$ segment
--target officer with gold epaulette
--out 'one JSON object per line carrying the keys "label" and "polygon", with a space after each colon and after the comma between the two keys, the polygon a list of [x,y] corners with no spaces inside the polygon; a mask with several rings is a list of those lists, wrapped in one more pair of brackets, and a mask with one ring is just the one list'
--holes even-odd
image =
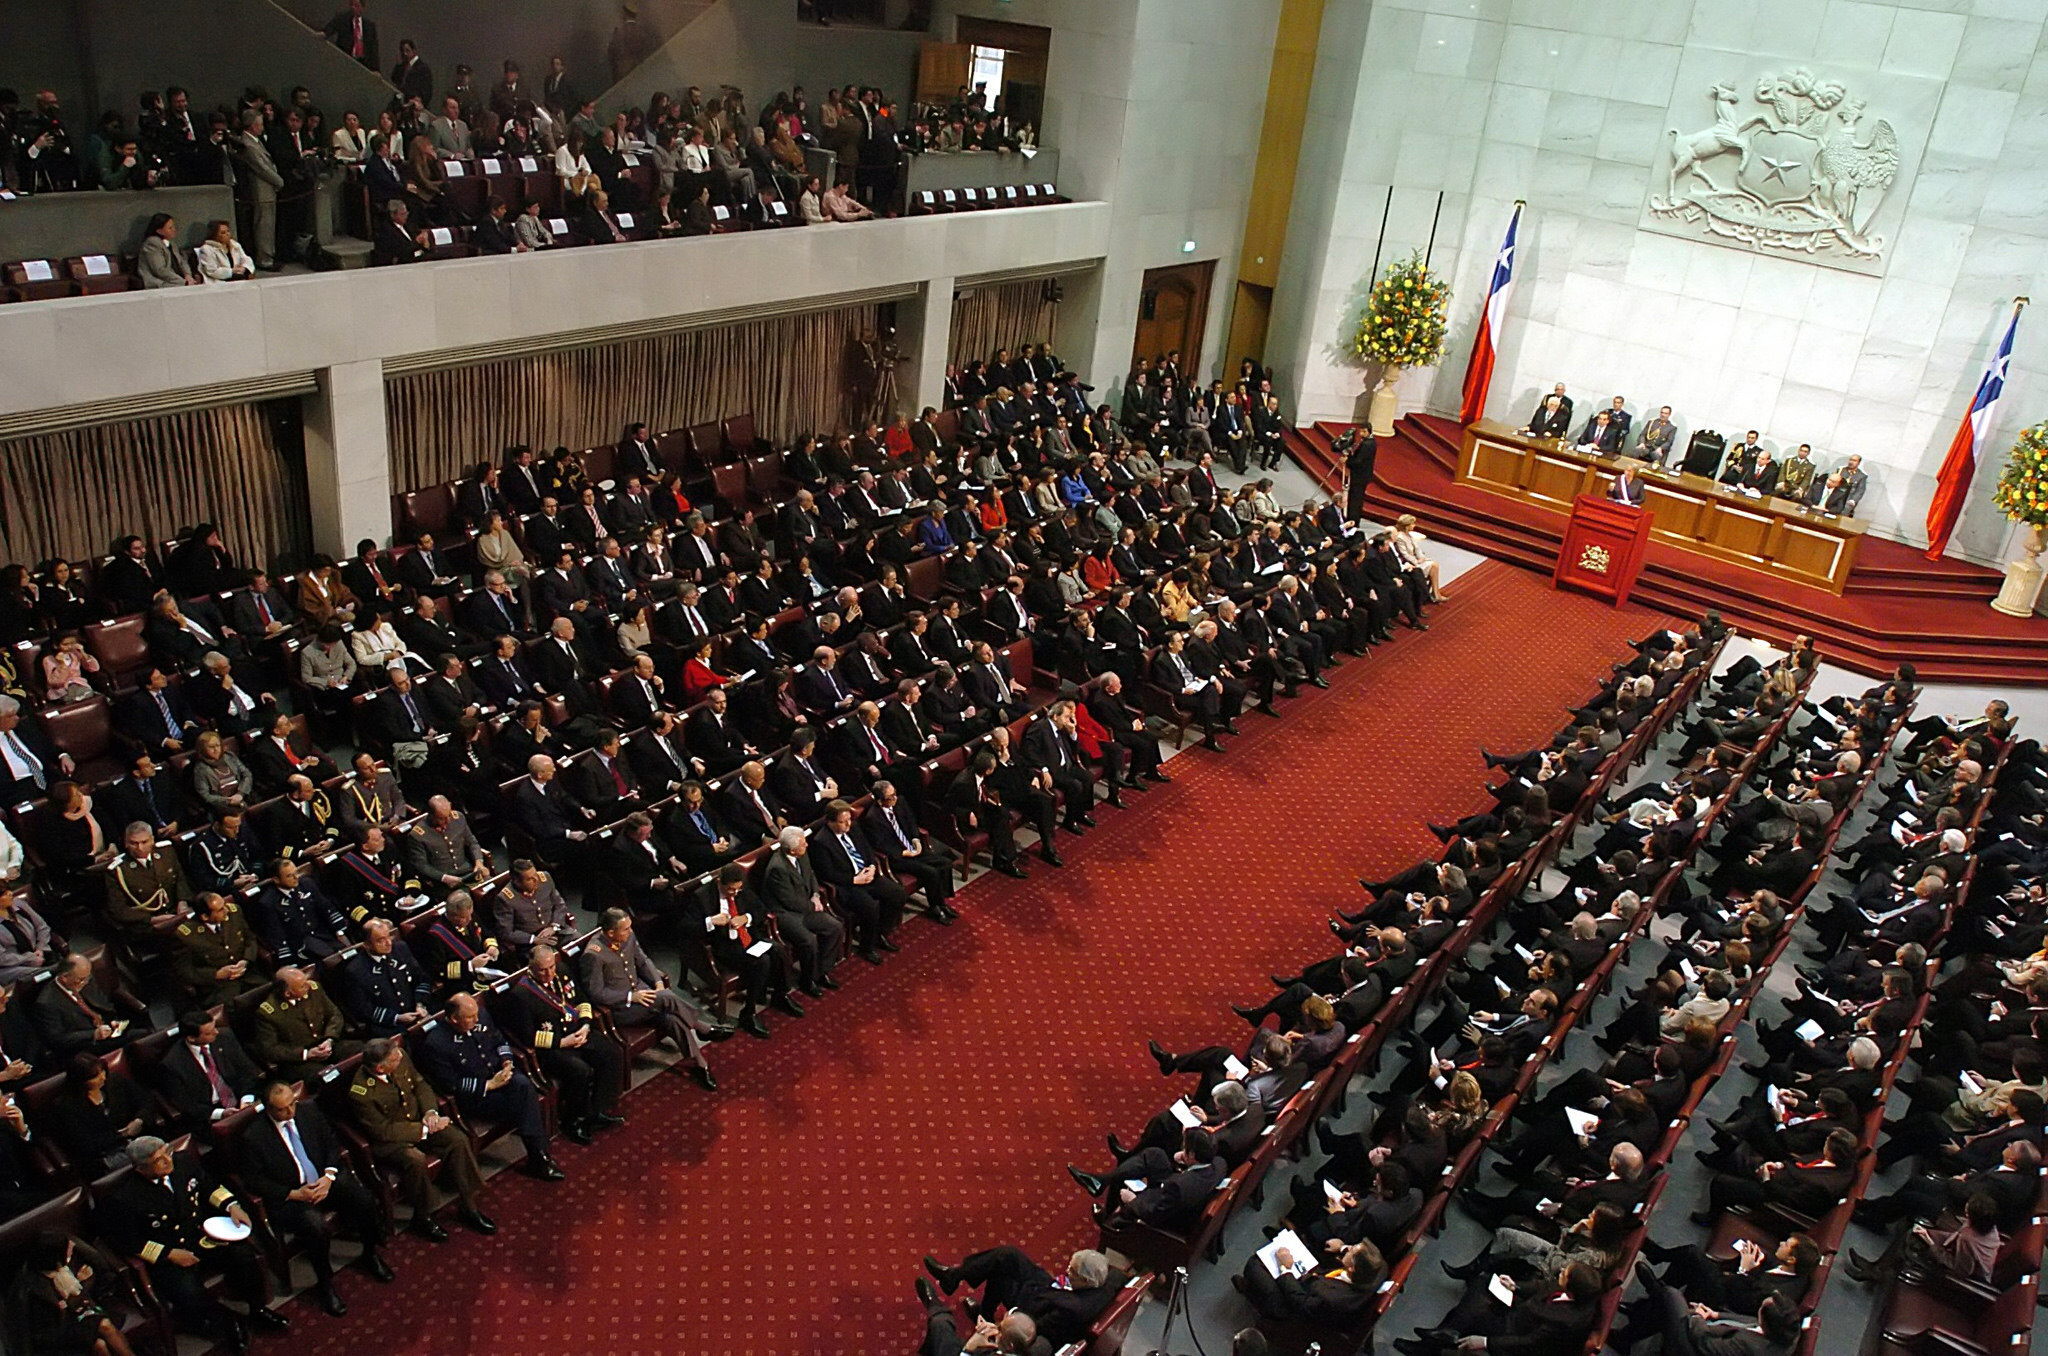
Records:
{"label": "officer with gold epaulette", "polygon": [[483,1184],[474,1149],[466,1133],[441,1111],[441,1096],[417,1071],[401,1046],[391,1039],[376,1038],[365,1044],[362,1060],[351,1083],[348,1104],[370,1144],[373,1158],[398,1173],[403,1193],[413,1208],[412,1231],[432,1241],[442,1241],[448,1235],[432,1218],[432,1175],[429,1170],[429,1156],[440,1158],[449,1184],[460,1202],[458,1218],[475,1233],[495,1234],[497,1226],[479,1207]]}
{"label": "officer with gold epaulette", "polygon": [[541,1068],[558,1090],[558,1115],[564,1134],[578,1144],[590,1143],[593,1131],[625,1124],[615,1109],[624,1085],[626,1054],[623,1045],[595,1022],[593,1006],[579,994],[572,978],[560,967],[558,949],[546,943],[534,944],[526,968],[494,1006],[508,1038],[535,1053]]}
{"label": "officer with gold epaulette", "polygon": [[285,1316],[269,1308],[266,1273],[256,1248],[247,1241],[229,1242],[215,1239],[206,1232],[206,1221],[222,1215],[244,1227],[250,1220],[232,1192],[212,1179],[195,1154],[177,1154],[161,1139],[145,1135],[128,1144],[127,1155],[134,1171],[122,1174],[98,1205],[99,1230],[116,1252],[140,1258],[148,1266],[151,1290],[170,1310],[179,1328],[223,1342],[235,1351],[246,1350],[249,1332],[242,1317],[209,1294],[205,1284],[208,1274],[222,1274],[227,1293],[248,1306],[248,1322],[278,1332],[290,1326]]}
{"label": "officer with gold epaulette", "polygon": [[263,986],[257,945],[240,907],[222,895],[209,892],[197,896],[194,915],[177,925],[171,959],[173,973],[197,1004],[207,1007],[220,1005]]}
{"label": "officer with gold epaulette", "polygon": [[151,826],[139,821],[126,827],[123,841],[124,851],[109,864],[106,873],[106,918],[130,947],[160,954],[172,944],[176,926],[189,911],[187,903],[193,892],[174,853],[158,849]]}
{"label": "officer with gold epaulette", "polygon": [[250,1049],[255,1058],[279,1078],[288,1081],[311,1080],[363,1049],[362,1042],[346,1038],[347,1027],[342,1014],[329,995],[304,970],[287,966],[277,972],[278,992],[258,1005]]}

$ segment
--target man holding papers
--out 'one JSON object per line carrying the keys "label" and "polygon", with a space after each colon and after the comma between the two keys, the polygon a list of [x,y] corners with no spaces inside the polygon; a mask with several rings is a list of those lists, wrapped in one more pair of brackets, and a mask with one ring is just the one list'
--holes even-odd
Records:
{"label": "man holding papers", "polygon": [[1263,1318],[1304,1323],[1344,1331],[1352,1330],[1371,1312],[1376,1292],[1388,1272],[1379,1248],[1365,1241],[1343,1250],[1337,1266],[1318,1273],[1305,1245],[1289,1230],[1252,1256],[1232,1282]]}
{"label": "man holding papers", "polygon": [[970,1254],[955,1266],[944,1266],[929,1254],[922,1260],[925,1269],[948,1297],[963,1285],[983,1288],[977,1310],[988,1314],[1004,1309],[1024,1312],[1037,1324],[1039,1335],[1056,1350],[1068,1344],[1086,1340],[1095,1321],[1120,1292],[1125,1278],[1113,1271],[1105,1254],[1090,1248],[1073,1252],[1064,1277],[1054,1278],[1017,1247],[1001,1246]]}
{"label": "man holding papers", "polygon": [[1184,1131],[1179,1152],[1170,1154],[1156,1146],[1118,1163],[1111,1178],[1096,1177],[1069,1165],[1068,1174],[1091,1195],[1104,1199],[1095,1208],[1096,1222],[1106,1227],[1140,1222],[1169,1233],[1187,1233],[1200,1218],[1210,1199],[1226,1180],[1227,1168],[1216,1151],[1215,1136],[1207,1129],[1197,1125]]}

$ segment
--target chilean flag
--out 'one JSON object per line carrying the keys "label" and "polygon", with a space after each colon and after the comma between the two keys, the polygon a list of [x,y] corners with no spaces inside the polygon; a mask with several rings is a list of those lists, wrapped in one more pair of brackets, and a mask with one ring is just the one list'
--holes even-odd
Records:
{"label": "chilean flag", "polygon": [[1980,382],[1968,414],[1958,429],[1939,472],[1937,488],[1929,506],[1926,522],[1929,544],[1926,554],[1930,560],[1940,560],[1961,513],[1976,467],[1976,450],[1989,432],[2006,381],[2021,305],[2016,305],[2007,329]]}
{"label": "chilean flag", "polygon": [[1482,417],[1497,356],[1498,339],[1504,323],[1512,282],[1518,228],[1523,202],[1517,201],[1496,261],[1464,382],[1461,423],[1468,425]]}

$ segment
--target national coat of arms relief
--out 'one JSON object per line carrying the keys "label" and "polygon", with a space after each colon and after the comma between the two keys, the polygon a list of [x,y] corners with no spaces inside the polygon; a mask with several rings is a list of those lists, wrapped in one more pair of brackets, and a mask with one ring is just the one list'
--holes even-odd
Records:
{"label": "national coat of arms relief", "polygon": [[1902,141],[1891,121],[1876,115],[1844,80],[1821,77],[1802,67],[1761,76],[1746,90],[1724,80],[1705,90],[1714,120],[1695,132],[1671,127],[1641,222],[1648,229],[1866,273],[1881,273],[1888,240],[1877,221],[1902,176]]}

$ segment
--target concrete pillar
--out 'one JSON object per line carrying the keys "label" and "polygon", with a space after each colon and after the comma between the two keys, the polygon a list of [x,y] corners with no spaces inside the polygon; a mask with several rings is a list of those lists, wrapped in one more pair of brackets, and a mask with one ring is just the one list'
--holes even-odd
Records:
{"label": "concrete pillar", "polygon": [[315,548],[342,560],[352,555],[356,542],[365,537],[384,543],[390,539],[392,482],[382,364],[375,359],[337,365],[318,372],[319,391],[304,400],[304,418],[308,488]]}
{"label": "concrete pillar", "polygon": [[913,422],[924,407],[944,408],[944,379],[950,344],[950,331],[955,279],[951,275],[926,279],[916,300],[897,303],[897,343],[904,360],[899,371],[899,407]]}

